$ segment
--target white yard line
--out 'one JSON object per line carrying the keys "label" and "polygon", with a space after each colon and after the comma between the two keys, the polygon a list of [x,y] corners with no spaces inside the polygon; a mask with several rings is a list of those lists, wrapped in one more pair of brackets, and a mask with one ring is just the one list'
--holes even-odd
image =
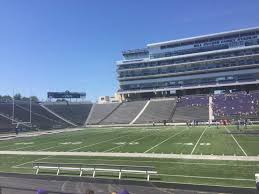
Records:
{"label": "white yard line", "polygon": [[146,150],[144,153],[146,153],[155,148],[167,141],[172,138],[185,131],[187,129],[183,129],[185,130],[182,130],[177,133],[176,133],[164,140],[152,147]]}
{"label": "white yard line", "polygon": [[4,148],[14,146],[18,146],[14,144],[10,145],[2,146],[0,147],[1,151],[3,147]]}
{"label": "white yard line", "polygon": [[[100,131],[96,132],[98,133],[92,131],[89,133],[94,133],[90,135],[92,135],[95,134],[93,135],[99,134],[97,135],[101,134],[110,133],[114,131],[114,128],[113,130],[109,130],[105,131],[106,130]],[[55,146],[49,147],[42,149],[36,150],[39,151],[44,151],[49,150],[53,148],[64,146],[65,145],[59,144],[61,145],[57,145]],[[64,138],[57,138],[58,140],[62,140]]]}
{"label": "white yard line", "polygon": [[11,168],[17,168],[26,164],[32,163],[42,160],[52,157],[54,156],[48,156],[46,157],[45,157],[34,160],[20,164],[14,166]]}
{"label": "white yard line", "polygon": [[117,146],[116,146],[110,149],[104,151],[104,152],[108,152],[113,150],[122,146],[123,145],[119,145]]}
{"label": "white yard line", "polygon": [[193,149],[191,152],[191,156],[192,155],[196,148],[202,137],[206,130],[207,130],[208,126],[206,126],[204,130],[200,136]]}
{"label": "white yard line", "polygon": [[106,140],[92,144],[80,147],[74,149],[68,150],[68,152],[72,152],[78,150],[88,147],[90,147],[100,144],[114,140],[119,139],[124,137],[129,136],[129,134],[127,135],[121,136],[114,138]]}
{"label": "white yard line", "polygon": [[42,149],[36,151],[43,151],[50,150],[50,149],[62,146],[64,145],[57,145],[55,146],[54,146]]}
{"label": "white yard line", "polygon": [[[108,152],[120,147],[125,146],[125,144],[121,145],[119,145],[104,151],[104,152]],[[146,135],[142,137],[129,142],[130,143],[138,141],[154,134],[148,134],[150,135]]]}
{"label": "white yard line", "polygon": [[233,135],[226,126],[224,126],[227,131],[232,137],[233,139],[241,150],[246,157],[247,155],[247,154],[241,146]]}
{"label": "white yard line", "polygon": [[31,145],[29,146],[25,146],[18,148],[14,149],[10,149],[14,151],[15,151],[24,149],[32,147],[35,147],[35,145]]}
{"label": "white yard line", "polygon": [[[106,140],[92,144],[84,146],[79,147],[74,149],[68,150],[68,152],[72,152],[76,150],[79,150],[83,148],[89,147],[103,143],[118,139],[120,139],[120,138],[129,136],[131,134],[126,134],[128,135],[123,135],[119,137],[114,138]],[[137,129],[129,129],[127,130],[123,130],[123,133],[121,134],[125,134],[125,132],[134,131]]]}

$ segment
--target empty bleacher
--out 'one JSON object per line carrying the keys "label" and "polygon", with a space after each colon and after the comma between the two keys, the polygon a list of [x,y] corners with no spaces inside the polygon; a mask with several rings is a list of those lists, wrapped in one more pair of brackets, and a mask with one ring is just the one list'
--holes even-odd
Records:
{"label": "empty bleacher", "polygon": [[92,114],[91,114],[87,124],[94,125],[94,124],[98,124],[103,120],[109,116],[114,110],[120,106],[120,103],[112,103],[108,104],[95,104],[93,107]]}
{"label": "empty bleacher", "polygon": [[165,120],[168,122],[170,119],[175,108],[176,102],[176,100],[174,99],[157,99],[155,100],[151,100],[150,102],[144,111],[140,116],[135,122],[135,124],[147,123],[151,123],[153,122],[157,123],[162,122]]}
{"label": "empty bleacher", "polygon": [[15,125],[12,124],[11,120],[8,119],[0,114],[0,132],[7,132],[11,131],[15,129]]}
{"label": "empty bleacher", "polygon": [[52,111],[62,117],[76,124],[81,126],[84,125],[85,122],[90,112],[92,105],[91,103],[75,103],[63,102],[59,102],[57,103],[44,103],[44,107],[45,106]]}
{"label": "empty bleacher", "polygon": [[185,122],[194,120],[199,121],[208,121],[209,117],[209,110],[208,105],[209,99],[208,101],[208,96],[204,96],[195,95],[191,96],[186,96],[179,98],[176,107],[175,112],[172,118],[172,122]]}
{"label": "empty bleacher", "polygon": [[208,118],[209,113],[208,110],[208,106],[188,106],[186,107],[176,107],[175,113],[173,116],[172,121],[175,122],[184,122],[196,120],[197,121],[208,121],[209,117]]}
{"label": "empty bleacher", "polygon": [[[46,110],[42,108],[39,104],[35,103],[32,103],[31,112],[31,119],[32,127],[34,128],[45,129],[62,128],[69,127],[69,124],[68,124],[62,120]],[[18,101],[16,103],[15,101],[14,112],[14,119],[19,122],[29,122],[30,120],[30,115],[29,102]],[[12,118],[13,114],[13,106],[12,102],[7,102],[5,103],[0,103],[0,113]]]}
{"label": "empty bleacher", "polygon": [[129,124],[137,115],[143,108],[147,102],[148,101],[134,101],[130,102],[124,102],[114,111],[106,118],[102,121],[101,120],[100,124]]}

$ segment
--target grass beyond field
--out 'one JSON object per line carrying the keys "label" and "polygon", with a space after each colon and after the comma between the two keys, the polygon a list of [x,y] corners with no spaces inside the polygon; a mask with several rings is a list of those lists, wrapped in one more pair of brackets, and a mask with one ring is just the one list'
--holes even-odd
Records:
{"label": "grass beyond field", "polygon": [[[182,126],[152,127],[124,128],[91,128],[74,132],[64,132],[64,133],[14,139],[0,142],[0,150],[33,151],[38,151],[93,152],[102,152],[155,153],[164,153],[206,155],[223,155],[257,156],[259,152],[259,127],[254,125],[245,130],[242,126],[238,131],[236,126],[219,127],[211,126],[188,127]],[[107,157],[87,157],[43,156],[28,156],[0,155],[0,170],[6,172],[10,172],[33,173],[32,164],[34,161],[43,162],[76,163],[95,164],[118,164],[141,165],[150,165],[155,166],[159,174],[150,178],[153,180],[158,181],[180,182],[187,183],[252,187],[255,185],[254,174],[259,171],[259,162],[234,161],[192,160],[174,159],[129,158]],[[132,175],[130,178],[137,178]]]}

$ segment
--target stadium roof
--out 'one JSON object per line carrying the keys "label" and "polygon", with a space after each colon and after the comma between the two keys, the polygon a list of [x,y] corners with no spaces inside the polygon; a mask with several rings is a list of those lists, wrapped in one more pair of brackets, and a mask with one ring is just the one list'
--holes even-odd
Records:
{"label": "stadium roof", "polygon": [[240,32],[244,32],[247,31],[247,32],[255,30],[259,30],[259,25],[258,27],[248,28],[236,30],[228,31],[217,33],[209,34],[205,35],[197,36],[186,38],[173,40],[161,42],[155,43],[147,44],[147,47],[154,47],[158,46],[171,44],[176,43],[182,42],[195,41],[193,40],[212,38],[224,35],[227,35]]}

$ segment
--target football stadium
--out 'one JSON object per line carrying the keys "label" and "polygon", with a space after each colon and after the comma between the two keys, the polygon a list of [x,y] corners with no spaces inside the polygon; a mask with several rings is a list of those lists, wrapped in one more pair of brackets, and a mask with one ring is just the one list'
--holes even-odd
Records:
{"label": "football stadium", "polygon": [[[62,92],[48,92],[48,101],[20,100],[14,98],[6,99],[2,98],[0,102],[0,170],[2,174],[8,173],[7,185],[2,185],[2,190],[13,194],[15,189],[7,186],[14,181],[19,188],[22,181],[16,182],[15,177],[27,177],[29,182],[32,178],[59,181],[66,180],[86,182],[93,185],[101,181],[113,186],[110,191],[120,188],[126,187],[133,192],[137,188],[142,188],[142,193],[189,193],[188,191],[200,191],[204,193],[256,193],[256,181],[259,171],[259,27],[255,27],[148,44],[143,48],[122,51],[122,60],[116,62],[117,72],[117,77],[119,84],[117,93],[114,97],[102,96],[98,102],[94,103],[87,101],[85,93],[68,91]],[[36,186],[30,190],[25,190],[18,193],[34,193]],[[64,190],[68,193],[70,188],[67,184]],[[152,192],[144,189],[152,188]],[[54,186],[49,189],[57,190]]]}

